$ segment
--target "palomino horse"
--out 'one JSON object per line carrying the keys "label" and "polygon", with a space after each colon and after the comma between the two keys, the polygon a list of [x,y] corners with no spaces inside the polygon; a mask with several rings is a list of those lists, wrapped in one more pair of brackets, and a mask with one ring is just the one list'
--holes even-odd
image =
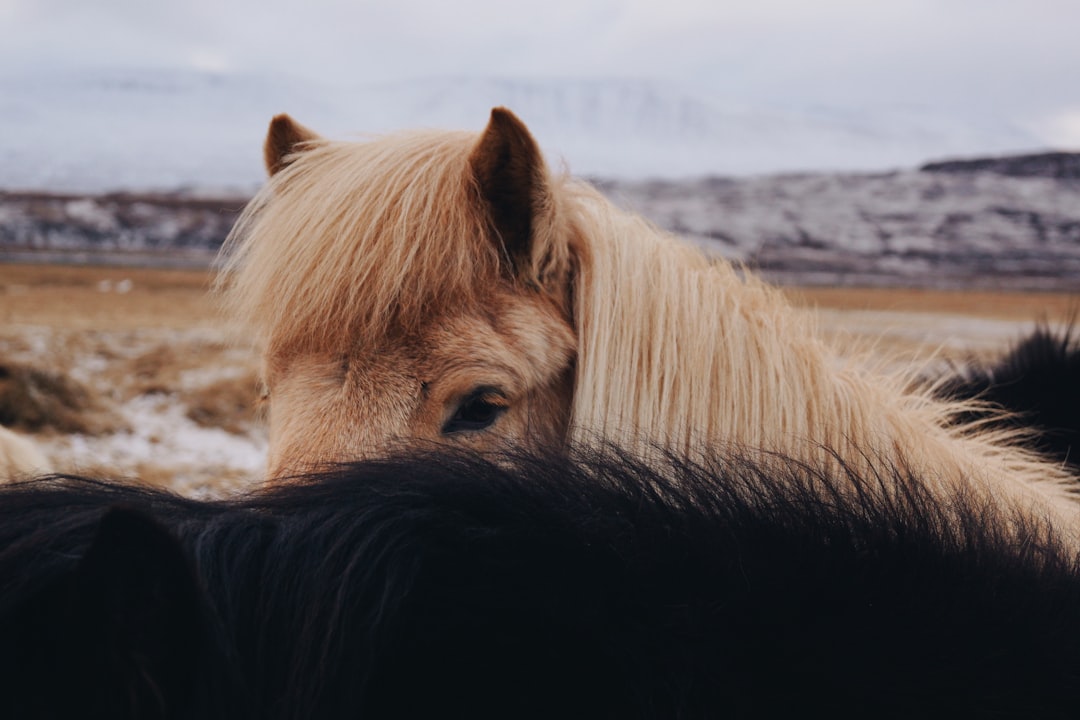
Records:
{"label": "palomino horse", "polygon": [[1022,432],[998,424],[957,422],[972,403],[938,399],[931,388],[913,389],[910,374],[872,372],[831,352],[816,334],[812,317],[790,306],[776,289],[618,209],[587,184],[550,172],[526,126],[506,109],[495,108],[484,132],[411,132],[359,143],[326,140],[282,114],[273,119],[264,149],[270,180],[245,211],[226,244],[220,288],[227,310],[252,332],[261,349],[270,409],[269,473],[274,477],[333,460],[378,455],[402,443],[431,440],[480,449],[532,443],[609,441],[647,453],[659,448],[692,454],[705,447],[784,454],[817,465],[830,459],[866,471],[879,463],[908,469],[931,487],[987,495],[1033,516],[1049,518],[1072,533],[1079,521],[1069,471],[1022,448]]}

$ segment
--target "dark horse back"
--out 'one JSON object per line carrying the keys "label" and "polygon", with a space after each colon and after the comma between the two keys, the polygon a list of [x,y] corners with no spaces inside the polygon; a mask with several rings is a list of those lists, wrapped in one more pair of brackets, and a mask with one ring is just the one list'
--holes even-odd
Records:
{"label": "dark horse back", "polygon": [[702,465],[675,461],[653,469],[613,452],[488,459],[471,455],[428,455],[348,465],[283,487],[227,502],[200,503],[162,493],[74,479],[0,488],[0,706],[3,717],[119,717],[342,718],[346,717],[595,718],[746,718],[1075,717],[1080,665],[1080,576],[1075,559],[1037,518],[1019,518],[969,497],[933,498],[916,478],[887,467],[872,477],[821,471],[777,459],[766,465],[724,455]]}

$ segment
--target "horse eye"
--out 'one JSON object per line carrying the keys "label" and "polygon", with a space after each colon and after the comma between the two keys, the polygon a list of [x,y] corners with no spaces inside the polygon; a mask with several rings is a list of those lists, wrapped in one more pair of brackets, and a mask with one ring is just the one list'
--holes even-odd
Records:
{"label": "horse eye", "polygon": [[499,391],[492,388],[479,388],[468,395],[460,404],[452,417],[446,422],[441,431],[444,435],[458,432],[481,431],[492,425],[507,408],[506,398]]}

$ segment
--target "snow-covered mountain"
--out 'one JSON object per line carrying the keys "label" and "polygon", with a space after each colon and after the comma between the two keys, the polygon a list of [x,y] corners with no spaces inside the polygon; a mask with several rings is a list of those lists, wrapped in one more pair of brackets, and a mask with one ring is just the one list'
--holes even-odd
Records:
{"label": "snow-covered mountain", "polygon": [[86,70],[80,73],[31,72],[0,77],[0,187],[56,191],[165,190],[188,187],[249,191],[262,180],[260,145],[269,117],[282,111],[334,138],[411,127],[482,128],[492,105],[510,106],[530,127],[553,161],[580,175],[631,179],[757,174],[803,170],[877,170],[912,166],[928,158],[1037,149],[1042,143],[1019,128],[984,118],[942,115],[916,108],[849,109],[739,105],[698,88],[645,79],[535,79],[443,78],[382,85],[343,86],[264,76],[223,75],[188,71]]}
{"label": "snow-covered mountain", "polygon": [[721,254],[763,271],[773,280],[801,284],[850,285],[890,285],[1074,291],[1080,286],[1080,153],[981,160],[886,173],[824,173],[768,176],[740,179],[705,178],[694,181],[604,181],[600,187],[617,202],[641,213],[656,223]]}

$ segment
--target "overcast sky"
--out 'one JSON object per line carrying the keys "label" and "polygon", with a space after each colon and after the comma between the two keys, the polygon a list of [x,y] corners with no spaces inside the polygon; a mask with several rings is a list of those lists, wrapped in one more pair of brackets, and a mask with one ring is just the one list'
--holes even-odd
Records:
{"label": "overcast sky", "polygon": [[294,76],[372,82],[431,76],[651,77],[707,86],[732,102],[815,103],[843,108],[896,103],[946,110],[959,108],[1015,121],[1045,138],[1048,144],[1080,147],[1080,0],[673,0],[539,0],[527,3],[486,0],[395,0],[386,3],[351,0],[171,0],[0,0],[0,69],[17,74],[30,67],[150,66],[191,67],[233,73],[286,73]]}

